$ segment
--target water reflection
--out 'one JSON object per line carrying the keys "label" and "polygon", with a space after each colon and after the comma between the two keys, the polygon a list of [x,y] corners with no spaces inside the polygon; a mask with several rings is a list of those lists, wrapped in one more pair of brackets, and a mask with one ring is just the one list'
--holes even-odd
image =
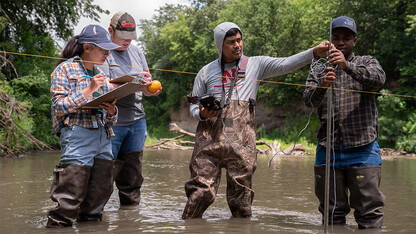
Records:
{"label": "water reflection", "polygon": [[[185,221],[180,219],[186,200],[184,185],[189,176],[188,166],[191,154],[189,151],[153,151],[147,150],[144,154],[144,170],[145,179],[142,190],[142,201],[140,205],[132,208],[120,207],[118,203],[118,197],[115,190],[106,206],[102,222],[94,223],[79,223],[70,228],[49,230],[44,228],[47,211],[56,205],[49,198],[49,191],[52,180],[52,170],[59,161],[59,153],[33,154],[17,159],[0,159],[0,233],[71,233],[88,232],[97,233],[106,232],[117,233],[128,232],[225,233],[270,233],[274,232],[295,233],[322,233],[321,217],[317,209],[317,203],[313,189],[313,157],[291,157],[275,158],[271,166],[267,168],[267,157],[259,155],[257,168],[253,181],[253,187],[255,194],[253,205],[253,217],[249,219],[240,219],[232,218],[225,198],[226,180],[222,180],[216,201],[205,213],[202,219],[189,220]],[[416,159],[384,159],[381,188],[386,196],[385,218],[384,227],[380,232],[393,232],[416,233],[416,206],[414,200],[416,193]],[[334,227],[330,231],[336,233],[349,233],[358,231],[351,213],[347,218],[347,225]],[[364,233],[372,233],[375,231],[364,231]]]}

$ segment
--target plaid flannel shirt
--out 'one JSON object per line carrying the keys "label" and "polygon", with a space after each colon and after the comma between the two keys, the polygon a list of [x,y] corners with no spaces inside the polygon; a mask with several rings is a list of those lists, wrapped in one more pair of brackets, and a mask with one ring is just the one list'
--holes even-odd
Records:
{"label": "plaid flannel shirt", "polygon": [[[333,86],[333,118],[334,123],[332,127],[334,134],[334,147],[338,148],[341,139],[345,149],[346,148],[356,147],[368,144],[377,139],[378,135],[378,113],[375,101],[375,94],[371,93],[379,90],[386,80],[386,75],[376,58],[369,56],[355,56],[353,53],[347,61],[347,68],[343,70],[339,68],[336,69],[336,80]],[[303,95],[303,101],[307,106],[317,108],[317,114],[321,124],[317,136],[319,145],[325,146],[326,142],[327,116],[327,88],[316,88],[321,85],[323,74],[318,74],[311,72],[308,77],[306,83],[309,87],[306,88]]]}
{"label": "plaid flannel shirt", "polygon": [[[55,134],[59,135],[59,132],[63,127],[77,125],[89,129],[98,128],[93,125],[92,110],[77,110],[76,108],[92,100],[92,96],[85,99],[81,91],[91,84],[91,79],[83,77],[84,75],[88,75],[87,70],[86,70],[80,57],[76,56],[59,64],[51,74],[51,89],[50,89],[52,96],[52,111],[53,127]],[[113,136],[114,134],[111,128],[117,121],[117,114],[111,117],[103,110],[103,122],[109,127],[108,132],[109,136]],[[104,93],[110,91],[110,88],[106,85],[102,86]],[[105,74],[97,67],[96,67],[100,74]]]}

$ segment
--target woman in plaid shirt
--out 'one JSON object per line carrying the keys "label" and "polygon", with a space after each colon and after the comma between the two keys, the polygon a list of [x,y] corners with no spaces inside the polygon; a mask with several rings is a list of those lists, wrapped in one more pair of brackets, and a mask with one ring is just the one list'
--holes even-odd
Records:
{"label": "woman in plaid shirt", "polygon": [[113,89],[103,73],[97,66],[103,64],[111,50],[118,48],[117,44],[112,43],[107,31],[98,25],[89,25],[82,30],[81,34],[70,39],[62,53],[61,59],[51,75],[52,113],[54,132],[60,137],[61,151],[61,157],[59,165],[54,169],[54,180],[51,187],[51,199],[59,204],[48,212],[48,222],[47,227],[60,227],[71,226],[77,217],[79,221],[100,221],[103,208],[112,193],[113,183],[112,177],[113,159],[110,138],[113,134],[111,127],[117,120],[117,109],[115,105],[116,99],[111,103],[102,103],[99,110],[82,110],[76,109],[96,97]]}

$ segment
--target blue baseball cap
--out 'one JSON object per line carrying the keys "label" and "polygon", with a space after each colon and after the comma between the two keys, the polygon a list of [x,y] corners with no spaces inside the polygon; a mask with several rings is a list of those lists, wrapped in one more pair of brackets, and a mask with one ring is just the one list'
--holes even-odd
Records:
{"label": "blue baseball cap", "polygon": [[91,24],[83,28],[83,29],[79,35],[78,42],[79,44],[83,44],[87,43],[89,44],[93,44],[103,49],[108,50],[112,50],[122,47],[112,42],[110,37],[107,31],[102,27],[98,25]]}
{"label": "blue baseball cap", "polygon": [[345,28],[349,29],[355,34],[357,34],[357,31],[355,22],[352,18],[345,16],[340,16],[332,21],[332,29],[339,28]]}

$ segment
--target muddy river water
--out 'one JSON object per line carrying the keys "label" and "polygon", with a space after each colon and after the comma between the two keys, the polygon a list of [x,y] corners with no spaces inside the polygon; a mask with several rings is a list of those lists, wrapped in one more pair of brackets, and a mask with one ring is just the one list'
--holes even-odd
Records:
{"label": "muddy river water", "polygon": [[[47,211],[56,205],[49,197],[49,191],[53,177],[52,170],[59,161],[59,152],[30,154],[16,159],[0,159],[0,233],[138,233],[143,232],[206,233],[324,233],[320,215],[317,209],[318,203],[313,190],[313,168],[314,158],[310,156],[287,156],[274,159],[270,167],[267,166],[267,158],[263,155],[258,155],[258,166],[253,179],[253,187],[255,194],[253,205],[253,217],[249,219],[232,218],[226,202],[225,194],[226,182],[223,174],[217,198],[204,214],[203,218],[185,221],[180,218],[186,201],[184,185],[189,176],[188,166],[192,151],[167,151],[145,150],[143,167],[145,179],[142,189],[142,200],[139,206],[127,209],[119,207],[116,188],[105,208],[102,222],[79,223],[69,228],[49,230],[45,228]],[[384,228],[377,231],[358,231],[351,212],[347,219],[347,225],[328,227],[331,233],[376,233],[380,232],[395,233],[416,233],[416,158],[400,158],[386,157],[383,164],[381,188],[386,197]]]}

